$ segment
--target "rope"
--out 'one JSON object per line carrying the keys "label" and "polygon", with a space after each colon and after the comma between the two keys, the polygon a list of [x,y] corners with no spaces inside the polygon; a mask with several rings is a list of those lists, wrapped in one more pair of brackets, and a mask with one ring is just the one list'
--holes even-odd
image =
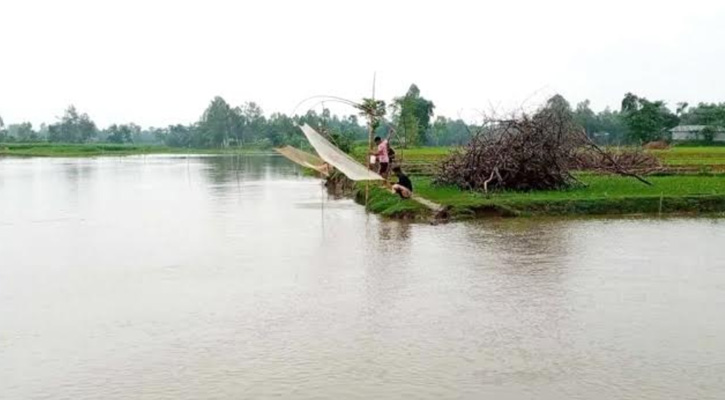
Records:
{"label": "rope", "polygon": [[324,226],[324,208],[325,198],[324,194],[325,188],[324,184],[320,184],[321,192],[321,225],[322,235],[324,239],[325,224]]}

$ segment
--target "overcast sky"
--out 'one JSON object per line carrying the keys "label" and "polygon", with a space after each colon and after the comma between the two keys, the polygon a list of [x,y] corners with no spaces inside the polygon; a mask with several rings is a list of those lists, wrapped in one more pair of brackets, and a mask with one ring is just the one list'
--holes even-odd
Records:
{"label": "overcast sky", "polygon": [[[725,101],[725,1],[647,1],[629,0],[583,1],[528,0],[472,1],[303,1],[139,0],[107,1],[97,0],[0,0],[0,114],[6,122],[53,122],[70,103],[88,114],[102,127],[110,123],[135,122],[147,127],[196,121],[213,96],[220,95],[234,106],[253,99],[268,113],[276,111],[291,113],[299,102],[312,95],[332,95],[355,99],[370,95],[373,73],[377,73],[377,97],[387,100],[402,93],[414,82],[420,87],[423,95],[435,102],[437,114],[472,119],[482,110],[529,107],[558,92],[574,103],[589,98],[595,111],[608,105],[617,108],[625,92],[667,101],[674,108],[675,102]],[[309,102],[296,111],[303,112],[315,102]]]}

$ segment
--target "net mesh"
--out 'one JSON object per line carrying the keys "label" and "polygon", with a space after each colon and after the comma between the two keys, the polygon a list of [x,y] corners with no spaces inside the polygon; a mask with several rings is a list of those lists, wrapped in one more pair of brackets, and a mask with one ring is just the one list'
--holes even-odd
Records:
{"label": "net mesh", "polygon": [[291,146],[287,146],[275,149],[278,153],[290,160],[304,167],[313,169],[325,175],[328,175],[328,171],[325,165],[324,160],[317,156],[298,149]]}
{"label": "net mesh", "polygon": [[300,127],[310,143],[322,159],[329,164],[335,167],[350,179],[355,181],[368,180],[384,180],[384,178],[372,171],[371,171],[348,155],[343,152],[331,143],[312,128],[306,124]]}

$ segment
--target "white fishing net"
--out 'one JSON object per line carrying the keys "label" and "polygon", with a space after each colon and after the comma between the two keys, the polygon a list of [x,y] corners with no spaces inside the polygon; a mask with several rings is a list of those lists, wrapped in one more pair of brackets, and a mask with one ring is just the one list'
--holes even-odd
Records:
{"label": "white fishing net", "polygon": [[286,146],[284,147],[275,149],[278,153],[290,160],[302,166],[316,170],[324,175],[328,175],[328,169],[324,164],[326,162],[317,156],[298,149],[291,146]]}
{"label": "white fishing net", "polygon": [[368,180],[384,180],[384,178],[372,171],[371,171],[348,155],[343,152],[327,140],[307,124],[300,127],[310,143],[315,149],[319,156],[326,162],[339,170],[350,179],[355,181]]}

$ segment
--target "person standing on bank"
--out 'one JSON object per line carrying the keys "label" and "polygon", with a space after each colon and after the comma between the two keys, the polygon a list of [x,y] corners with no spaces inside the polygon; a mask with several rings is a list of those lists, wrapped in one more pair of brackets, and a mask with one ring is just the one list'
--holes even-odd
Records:
{"label": "person standing on bank", "polygon": [[399,166],[395,166],[392,170],[395,175],[397,176],[398,182],[392,186],[391,191],[394,193],[398,194],[401,198],[406,199],[412,197],[413,191],[413,186],[411,181],[408,176],[404,174]]}
{"label": "person standing on bank", "polygon": [[389,174],[390,168],[394,161],[395,156],[395,152],[390,145],[390,140],[395,131],[393,127],[389,127],[387,136],[384,140],[379,136],[374,137],[374,142],[377,148],[370,154],[375,156],[378,166],[378,173],[382,176],[387,179]]}
{"label": "person standing on bank", "polygon": [[374,154],[376,157],[378,165],[378,173],[382,176],[387,179],[390,163],[389,155],[388,154],[389,142],[387,138],[383,140],[379,136],[375,136],[374,141],[377,148]]}

